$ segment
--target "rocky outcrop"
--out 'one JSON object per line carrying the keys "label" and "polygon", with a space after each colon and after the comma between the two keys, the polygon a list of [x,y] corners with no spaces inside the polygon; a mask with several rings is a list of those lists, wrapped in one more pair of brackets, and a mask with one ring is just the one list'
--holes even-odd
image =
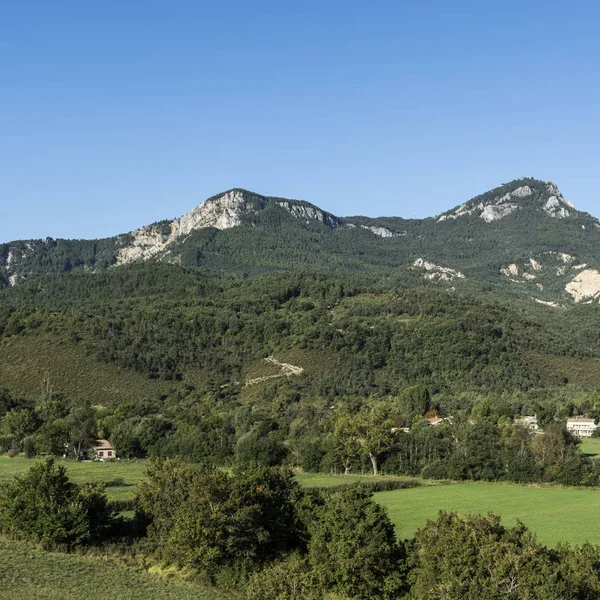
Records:
{"label": "rocky outcrop", "polygon": [[465,275],[458,271],[447,267],[443,267],[420,258],[413,263],[413,267],[419,269],[426,271],[426,273],[422,276],[426,279],[433,281],[452,281],[455,279],[464,279]]}
{"label": "rocky outcrop", "polygon": [[470,215],[476,214],[486,222],[488,223],[502,219],[520,208],[518,201],[531,195],[533,190],[528,186],[522,186],[512,191],[498,197],[487,203],[481,202],[477,204],[469,203],[465,203],[452,213],[439,217],[438,222]]}
{"label": "rocky outcrop", "polygon": [[514,264],[511,264],[506,267],[501,268],[501,273],[509,277],[515,277],[519,275],[519,269],[517,265],[513,263]]}
{"label": "rocky outcrop", "polygon": [[566,285],[565,289],[572,297],[575,303],[592,300],[596,300],[600,298],[600,272],[595,269],[587,269],[582,271],[570,282]]}
{"label": "rocky outcrop", "polygon": [[[456,219],[462,217],[472,215],[478,216],[488,224],[502,219],[524,207],[523,201],[533,196],[534,192],[529,185],[522,185],[512,191],[503,194],[499,192],[495,198],[481,202],[476,199],[462,205],[453,212],[439,217],[438,222]],[[551,182],[546,182],[541,189],[536,186],[537,198],[541,198],[540,204],[535,206],[549,216],[555,218],[568,218],[572,213],[573,205],[565,200],[555,184]]]}
{"label": "rocky outcrop", "polygon": [[362,228],[367,230],[380,237],[385,238],[400,237],[406,235],[407,231],[399,232],[394,232],[386,228],[382,227],[375,226],[361,225]]}
{"label": "rocky outcrop", "polygon": [[[222,230],[232,228],[240,225],[243,216],[257,212],[256,201],[250,201],[247,194],[241,190],[232,190],[217,197],[207,200],[178,219],[164,225],[164,223],[146,226],[132,233],[133,239],[131,243],[120,249],[117,259],[117,264],[125,264],[139,260],[147,260],[163,253],[172,243],[196,230],[206,228],[214,228]],[[264,199],[264,205],[268,200]]]}
{"label": "rocky outcrop", "polygon": [[332,215],[327,213],[316,207],[310,205],[297,203],[289,201],[278,201],[277,204],[283,208],[296,218],[308,221],[318,221],[334,229],[335,229],[341,226],[341,221]]}
{"label": "rocky outcrop", "polygon": [[484,221],[488,223],[499,220],[507,216],[519,208],[519,206],[511,203],[499,205],[486,205],[480,216]]}

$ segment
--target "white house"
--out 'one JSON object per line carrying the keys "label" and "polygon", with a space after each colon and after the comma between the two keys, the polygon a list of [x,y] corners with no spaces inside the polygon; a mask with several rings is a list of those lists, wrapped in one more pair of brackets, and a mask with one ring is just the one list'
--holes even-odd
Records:
{"label": "white house", "polygon": [[566,425],[566,429],[573,434],[582,437],[590,437],[597,427],[593,419],[586,418],[580,417],[572,417],[567,420]]}
{"label": "white house", "polygon": [[522,426],[528,429],[537,430],[538,428],[537,416],[525,416],[518,419],[515,419],[514,423]]}

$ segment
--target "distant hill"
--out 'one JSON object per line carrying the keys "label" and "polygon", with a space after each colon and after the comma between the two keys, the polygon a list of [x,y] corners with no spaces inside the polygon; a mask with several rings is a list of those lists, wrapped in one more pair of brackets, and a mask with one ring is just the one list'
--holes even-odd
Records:
{"label": "distant hill", "polygon": [[236,188],[208,199],[177,220],[154,223],[127,234],[99,240],[37,240],[17,241],[0,245],[0,287],[11,287],[43,275],[76,272],[94,273],[137,262],[162,262],[240,276],[251,276],[263,273],[302,270],[345,273],[373,282],[386,278],[410,285],[432,285],[442,289],[491,290],[496,296],[518,297],[556,307],[600,299],[600,222],[566,202],[555,184],[525,177],[500,186],[438,216],[425,219],[337,217],[307,202],[264,196]]}

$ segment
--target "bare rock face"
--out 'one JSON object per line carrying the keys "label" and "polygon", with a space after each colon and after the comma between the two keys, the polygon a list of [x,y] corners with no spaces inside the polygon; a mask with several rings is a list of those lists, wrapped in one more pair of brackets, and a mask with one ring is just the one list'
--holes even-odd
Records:
{"label": "bare rock face", "polygon": [[534,259],[532,258],[530,258],[530,262],[529,260],[532,269],[536,271],[538,271],[542,269],[542,265]]}
{"label": "bare rock face", "polygon": [[386,228],[382,227],[375,226],[361,225],[362,228],[367,230],[380,237],[385,238],[400,237],[406,235],[406,231],[402,232],[394,232]]}
{"label": "bare rock face", "polygon": [[413,267],[423,270],[427,272],[422,276],[426,279],[433,281],[452,281],[455,279],[464,279],[465,275],[458,271],[447,267],[443,267],[420,258],[413,263]]}
{"label": "bare rock face", "polygon": [[565,289],[573,298],[574,302],[578,303],[584,301],[591,301],[600,299],[600,272],[595,269],[587,269],[582,271],[570,282],[566,285]]}
{"label": "bare rock face", "polygon": [[505,275],[509,277],[515,277],[519,275],[519,269],[517,265],[513,263],[508,266],[501,269],[501,272]]}
{"label": "bare rock face", "polygon": [[476,214],[486,222],[488,223],[502,219],[520,208],[519,201],[530,196],[533,192],[529,186],[522,186],[512,191],[496,198],[490,202],[486,203],[481,202],[477,204],[466,203],[462,205],[452,213],[439,217],[438,222]]}
{"label": "bare rock face", "polygon": [[164,252],[172,243],[196,230],[211,227],[222,230],[232,228],[240,225],[242,216],[256,212],[254,205],[248,201],[246,194],[240,190],[232,190],[220,196],[207,200],[181,217],[166,225],[148,225],[132,233],[133,241],[119,251],[116,264],[125,264],[139,260],[147,260]]}
{"label": "bare rock face", "polygon": [[480,216],[484,221],[488,223],[499,220],[507,216],[519,208],[518,204],[506,203],[508,204],[494,205],[486,205]]}
{"label": "bare rock face", "polygon": [[308,222],[313,221],[318,221],[335,229],[341,225],[341,222],[336,218],[315,207],[303,204],[298,204],[288,201],[278,201],[277,204],[289,212],[294,217]]}
{"label": "bare rock face", "polygon": [[550,216],[556,218],[565,218],[571,215],[568,207],[574,208],[572,204],[567,202],[563,197],[558,188],[553,182],[547,182],[546,186],[549,197],[545,204],[542,207],[545,213]]}
{"label": "bare rock face", "polygon": [[199,229],[211,227],[222,230],[232,228],[240,225],[242,215],[255,212],[252,205],[248,202],[245,194],[239,190],[232,190],[215,199],[207,200],[174,222],[173,233],[176,237],[187,235],[193,231]]}

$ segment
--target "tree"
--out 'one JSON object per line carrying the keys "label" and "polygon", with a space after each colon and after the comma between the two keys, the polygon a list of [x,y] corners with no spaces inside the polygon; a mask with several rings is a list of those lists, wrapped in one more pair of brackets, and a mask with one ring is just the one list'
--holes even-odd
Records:
{"label": "tree", "polygon": [[70,481],[63,466],[57,466],[52,458],[44,462],[32,466],[26,474],[17,478],[0,488],[0,531],[15,538],[39,542],[47,549],[60,546],[71,547],[101,539],[114,522],[114,516],[108,505],[104,490],[88,485],[81,487]]}
{"label": "tree", "polygon": [[342,462],[345,474],[349,474],[353,464],[359,461],[362,450],[360,439],[360,423],[357,415],[343,414],[336,420],[333,434],[334,438],[334,442],[335,454]]}
{"label": "tree", "polygon": [[310,540],[308,546],[309,560],[318,581],[323,587],[342,595],[367,599],[383,598],[394,589],[398,591],[402,588],[401,573],[401,551],[397,543],[393,527],[384,509],[372,500],[372,493],[359,488],[351,487],[330,496],[323,507],[317,511],[314,519],[309,525]]}
{"label": "tree", "polygon": [[216,469],[187,465],[178,459],[151,463],[148,481],[142,485],[138,497],[139,509],[151,521],[148,530],[149,539],[166,559],[214,576],[219,569],[238,563],[246,565],[266,560],[281,552],[297,545],[297,526],[293,501],[298,489],[291,472],[265,467],[254,467],[236,471],[231,475]]}
{"label": "tree", "polygon": [[541,600],[571,598],[568,594],[569,586],[557,576],[556,565],[546,550],[537,543],[534,535],[521,523],[510,529],[503,527],[498,516],[493,515],[483,516],[479,515],[462,517],[456,514],[441,511],[436,521],[430,521],[416,533],[408,558],[412,569],[409,575],[411,587],[411,598],[415,600],[437,600],[441,598],[457,598],[468,600],[512,598],[516,600],[524,598]]}
{"label": "tree", "polygon": [[344,414],[337,419],[334,430],[334,436],[336,453],[343,462],[345,474],[349,473],[352,464],[363,458],[370,460],[374,475],[379,474],[379,460],[381,455],[394,445],[393,423],[390,404],[384,402],[373,403],[354,415]]}
{"label": "tree", "polygon": [[38,425],[33,411],[26,409],[12,409],[3,416],[0,425],[0,432],[5,435],[11,435],[20,446],[25,437],[35,432]]}
{"label": "tree", "polygon": [[94,411],[90,408],[77,408],[68,415],[66,422],[69,439],[69,447],[74,458],[79,458],[83,449],[90,446],[97,438],[95,418]]}

